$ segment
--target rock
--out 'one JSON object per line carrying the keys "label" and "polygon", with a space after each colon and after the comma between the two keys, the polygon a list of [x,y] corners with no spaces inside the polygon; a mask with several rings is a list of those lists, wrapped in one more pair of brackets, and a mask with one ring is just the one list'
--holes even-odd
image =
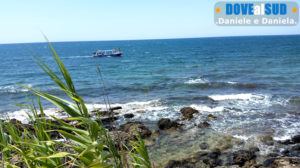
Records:
{"label": "rock", "polygon": [[137,110],[136,113],[141,113],[139,114],[144,113],[145,113],[145,110]]}
{"label": "rock", "polygon": [[124,118],[133,118],[134,116],[134,114],[130,113],[126,114],[124,114]]}
{"label": "rock", "polygon": [[291,141],[294,143],[300,143],[300,135],[297,135],[293,137],[292,136]]}
{"label": "rock", "polygon": [[129,122],[127,123],[126,123],[120,126],[120,130],[130,134],[131,135],[135,136],[137,132],[138,133],[139,133],[141,137],[142,138],[146,138],[150,136],[151,136],[152,132],[141,122]]}
{"label": "rock", "polygon": [[294,146],[288,151],[290,152],[290,156],[294,156],[299,157],[300,155],[300,144],[298,144]]}
{"label": "rock", "polygon": [[251,160],[255,158],[257,156],[252,152],[244,150],[240,150],[233,153],[233,164],[231,165],[235,165],[235,164],[240,166],[244,166],[244,165],[246,162]]}
{"label": "rock", "polygon": [[293,143],[289,138],[288,140],[278,141],[278,143],[286,145],[293,144]]}
{"label": "rock", "polygon": [[200,128],[206,128],[210,126],[210,124],[209,123],[205,121],[205,122],[200,123],[197,127]]}
{"label": "rock", "polygon": [[[102,117],[101,120],[103,124],[108,124],[117,120],[118,120],[118,117],[116,116],[112,117]],[[95,121],[100,122],[98,120]]]}
{"label": "rock", "polygon": [[259,137],[260,141],[266,145],[272,146],[273,144],[274,146],[274,142],[272,137],[270,136],[261,136],[263,137]]}
{"label": "rock", "polygon": [[135,137],[123,131],[110,131],[109,134],[112,140],[114,140],[115,144],[117,148],[121,149],[122,144],[123,145],[127,145],[125,146],[130,147],[130,141],[134,141],[135,139]]}
{"label": "rock", "polygon": [[298,157],[282,157],[278,158],[274,158],[268,159],[265,161],[264,161],[263,165],[264,167],[281,168],[299,168],[300,166],[300,158]]}
{"label": "rock", "polygon": [[211,114],[209,114],[206,118],[206,120],[216,119],[217,117]]}
{"label": "rock", "polygon": [[199,113],[199,111],[190,107],[184,107],[180,109],[180,111],[184,118],[185,119],[191,120],[193,118],[193,114],[198,113]]}
{"label": "rock", "polygon": [[181,126],[180,124],[175,121],[172,121],[168,118],[163,118],[159,120],[158,123],[158,128],[162,130],[164,130],[172,128],[180,128]]}

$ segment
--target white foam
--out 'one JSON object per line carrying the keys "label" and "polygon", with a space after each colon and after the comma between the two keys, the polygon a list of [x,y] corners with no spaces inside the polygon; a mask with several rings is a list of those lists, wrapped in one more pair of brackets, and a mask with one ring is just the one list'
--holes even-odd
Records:
{"label": "white foam", "polygon": [[[128,113],[133,113],[138,117],[144,119],[152,120],[155,121],[159,119],[160,117],[168,115],[169,113],[168,111],[169,107],[165,106],[163,106],[160,100],[153,100],[149,101],[137,101],[125,103],[121,104],[122,103],[114,103],[109,106],[112,107],[120,106],[123,108],[119,111],[121,116],[122,115]],[[28,116],[27,114],[28,110],[22,109],[23,110],[19,110],[7,113],[2,114],[0,118],[4,119],[8,118],[12,119],[16,119],[22,122],[23,123],[28,123],[29,121]],[[53,116],[59,118],[64,118],[69,116],[65,113],[61,113],[59,109],[55,108],[47,108],[49,109],[44,109],[44,113],[48,116]],[[103,110],[103,111],[107,110],[107,105],[103,104],[86,104],[87,107],[89,111],[91,111],[97,109]],[[144,114],[138,114],[137,111],[139,111],[142,110]]]}
{"label": "white foam", "polygon": [[195,79],[191,79],[183,83],[188,84],[194,84],[201,83],[199,84],[203,83],[201,84],[206,83],[207,83],[209,82],[205,79],[199,78]]}
{"label": "white foam", "polygon": [[226,83],[231,84],[238,84],[238,82],[227,81],[229,82]]}
{"label": "white foam", "polygon": [[[28,90],[28,89],[21,87],[16,86],[18,85],[11,85],[7,86],[0,86],[0,92],[12,93],[27,92]],[[32,87],[32,86],[33,85],[29,84],[25,86]]]}
{"label": "white foam", "polygon": [[246,94],[235,94],[219,95],[214,95],[208,96],[212,99],[216,101],[230,100],[234,99],[241,100],[248,100],[254,97],[256,97],[259,95],[255,95],[248,93],[244,93]]}
{"label": "white foam", "polygon": [[224,110],[224,107],[222,106],[212,108],[205,105],[200,105],[192,104],[190,107],[194,108],[200,111],[211,112],[219,112]]}

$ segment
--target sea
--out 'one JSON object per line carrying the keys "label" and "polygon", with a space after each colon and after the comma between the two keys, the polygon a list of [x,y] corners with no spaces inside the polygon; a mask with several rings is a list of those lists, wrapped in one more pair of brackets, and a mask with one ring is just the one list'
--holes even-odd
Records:
{"label": "sea", "polygon": [[[269,135],[278,140],[288,139],[292,136],[300,133],[300,35],[291,35],[289,36],[254,36],[180,39],[113,41],[67,42],[53,42],[52,45],[70,73],[78,93],[84,100],[90,110],[97,108],[105,108],[104,97],[108,96],[111,106],[122,106],[121,114],[132,113],[136,116],[131,120],[139,120],[155,127],[158,120],[162,118],[169,118],[173,120],[181,118],[179,110],[183,107],[192,107],[200,111],[200,116],[215,115],[218,119],[211,121],[211,129],[219,133],[232,135],[234,137],[247,140],[252,137],[260,135]],[[67,97],[61,91],[55,88],[55,83],[33,62],[33,57],[37,55],[56,72],[58,71],[47,43],[9,44],[0,44],[0,112],[2,118],[16,118],[26,123],[26,109],[22,109],[18,104],[26,104],[31,98],[30,94],[26,88],[22,88],[18,84],[24,85],[65,98]],[[122,57],[95,58],[91,55],[94,51],[114,48],[121,49],[123,53]],[[41,100],[47,114],[57,115],[58,109],[48,101]],[[195,126],[201,122],[201,118],[186,122],[187,125]],[[97,70],[97,65],[101,68],[102,80]]]}

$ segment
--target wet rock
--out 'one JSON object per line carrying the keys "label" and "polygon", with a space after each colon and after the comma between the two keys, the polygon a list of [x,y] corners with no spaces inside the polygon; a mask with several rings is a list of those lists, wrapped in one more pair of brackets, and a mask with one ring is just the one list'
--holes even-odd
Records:
{"label": "wet rock", "polygon": [[184,119],[188,119],[189,120],[193,119],[193,114],[198,113],[199,113],[199,111],[193,108],[189,107],[184,107],[180,109],[181,114],[183,115]]}
{"label": "wet rock", "polygon": [[124,118],[133,118],[134,116],[134,114],[130,113],[126,114],[124,114]]}
{"label": "wet rock", "polygon": [[210,126],[210,124],[209,123],[205,121],[205,122],[200,123],[197,127],[200,128],[206,128]]}
{"label": "wet rock", "polygon": [[138,132],[140,134],[141,138],[146,138],[150,136],[151,136],[152,132],[141,122],[129,122],[127,123],[126,123],[120,126],[120,130],[130,134],[131,135],[135,136]]}
{"label": "wet rock", "polygon": [[269,158],[273,158],[281,156],[280,155],[276,153],[270,153],[266,156]]}
{"label": "wet rock", "polygon": [[297,135],[291,138],[291,139],[293,143],[300,143],[300,135]]}
{"label": "wet rock", "polygon": [[293,143],[289,138],[288,140],[278,141],[278,143],[286,145],[293,144]]}
{"label": "wet rock", "polygon": [[158,124],[158,128],[162,130],[164,130],[172,128],[180,128],[181,126],[182,125],[176,122],[177,121],[172,121],[168,118],[163,118],[159,120],[157,126]]}
{"label": "wet rock", "polygon": [[209,114],[206,118],[206,120],[210,120],[218,118],[217,117],[211,114]]}
{"label": "wet rock", "polygon": [[246,162],[251,160],[255,158],[256,156],[253,152],[244,150],[240,150],[233,153],[233,164],[231,165],[235,165],[244,166],[244,165]]}

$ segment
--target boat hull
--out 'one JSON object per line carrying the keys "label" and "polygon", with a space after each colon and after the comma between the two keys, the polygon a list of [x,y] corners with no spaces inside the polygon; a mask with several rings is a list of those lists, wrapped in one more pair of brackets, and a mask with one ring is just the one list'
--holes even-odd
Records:
{"label": "boat hull", "polygon": [[94,57],[119,57],[123,54],[122,53],[118,53],[116,54],[102,54],[94,55]]}

